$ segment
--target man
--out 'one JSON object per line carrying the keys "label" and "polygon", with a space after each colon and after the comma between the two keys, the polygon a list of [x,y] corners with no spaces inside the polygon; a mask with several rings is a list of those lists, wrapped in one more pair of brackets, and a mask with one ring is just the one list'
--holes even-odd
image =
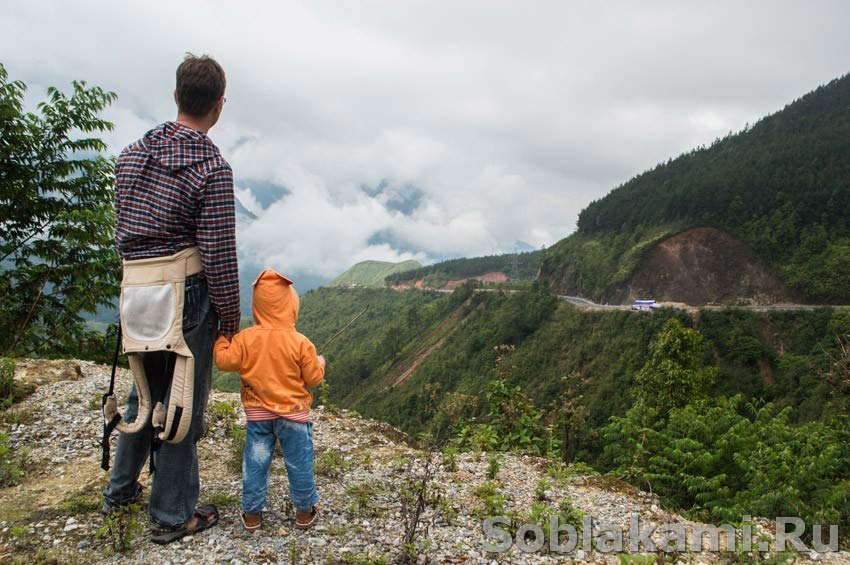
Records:
{"label": "man", "polygon": [[[115,169],[116,244],[127,275],[128,265],[191,252],[200,257],[196,271],[185,278],[182,315],[182,346],[194,361],[194,391],[188,396],[192,407],[189,431],[179,443],[160,442],[151,422],[136,433],[120,433],[109,484],[103,493],[106,511],[130,504],[140,497],[141,487],[137,480],[153,448],[152,465],[155,469],[151,487],[149,510],[153,525],[152,542],[167,543],[210,527],[219,521],[217,509],[211,505],[198,508],[199,478],[196,443],[203,434],[205,408],[210,391],[212,350],[215,337],[219,331],[230,337],[238,331],[240,318],[238,276],[235,239],[235,210],[232,169],[206,134],[217,123],[225,103],[225,73],[213,58],[188,54],[177,70],[174,97],[178,107],[177,119],[159,125],[122,151]],[[166,399],[175,364],[173,351],[138,352],[151,389],[149,399]],[[139,415],[139,391],[133,386],[124,420],[128,422],[147,416]],[[143,308],[144,316],[135,315],[141,325],[155,325],[158,320]],[[122,296],[122,324],[126,329],[133,311],[125,307]],[[128,343],[125,329],[125,352]]]}

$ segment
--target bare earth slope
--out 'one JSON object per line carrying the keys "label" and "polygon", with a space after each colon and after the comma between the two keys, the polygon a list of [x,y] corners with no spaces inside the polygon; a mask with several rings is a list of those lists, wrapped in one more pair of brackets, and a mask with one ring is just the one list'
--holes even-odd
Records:
{"label": "bare earth slope", "polygon": [[[199,444],[202,501],[216,501],[223,516],[220,524],[209,531],[162,548],[137,535],[123,560],[132,563],[236,563],[267,562],[330,563],[396,563],[400,558],[402,527],[400,494],[420,476],[427,455],[411,446],[404,435],[385,424],[346,413],[334,414],[320,408],[314,412],[314,436],[322,515],[317,527],[305,533],[294,529],[288,501],[285,471],[280,457],[274,459],[264,530],[252,535],[243,533],[239,517],[240,473],[227,463],[234,452],[233,431],[245,426],[236,394],[213,392],[209,409],[209,431]],[[23,484],[0,490],[0,562],[28,562],[37,557],[46,562],[100,562],[114,559],[112,546],[94,533],[103,521],[98,514],[99,494],[108,477],[99,468],[99,451],[95,443],[100,433],[99,396],[108,383],[108,367],[67,360],[68,370],[50,366],[51,375],[68,375],[71,380],[43,379],[36,392],[3,416],[2,427],[15,454],[30,450]],[[421,524],[428,532],[418,541],[419,563],[562,563],[566,557],[576,562],[621,563],[620,555],[577,550],[565,556],[542,553],[521,554],[515,546],[507,553],[486,553],[480,523],[484,505],[482,485],[487,483],[488,454],[457,454],[453,466],[448,457],[434,456],[434,474],[430,482]],[[632,513],[639,512],[643,524],[676,523],[691,531],[694,523],[659,507],[657,499],[610,478],[601,478],[564,469],[553,474],[552,462],[536,458],[503,454],[491,488],[503,499],[504,511],[526,519],[534,505],[553,513],[568,505],[595,517],[594,536],[603,522],[627,529]],[[693,563],[723,561],[725,555],[702,553],[679,557]],[[16,377],[35,381],[40,371],[37,361]],[[823,562],[850,562],[848,554],[824,554]],[[120,394],[127,394],[127,375],[123,373]],[[151,482],[145,471],[140,479],[147,485]],[[543,477],[548,484],[537,487]]]}
{"label": "bare earth slope", "polygon": [[661,241],[642,259],[626,286],[610,298],[614,301],[625,302],[645,298],[696,305],[712,303],[771,304],[792,301],[791,297],[779,279],[757,259],[748,245],[725,232],[716,228],[700,227],[686,230]]}

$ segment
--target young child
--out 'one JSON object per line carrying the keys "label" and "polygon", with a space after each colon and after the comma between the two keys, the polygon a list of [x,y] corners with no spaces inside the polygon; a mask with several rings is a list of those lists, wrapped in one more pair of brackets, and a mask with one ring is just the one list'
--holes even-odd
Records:
{"label": "young child", "polygon": [[299,308],[299,298],[290,280],[273,270],[265,270],[253,283],[253,312],[255,325],[238,333],[230,340],[221,334],[216,341],[214,352],[216,365],[223,371],[239,371],[241,379],[241,397],[248,421],[243,459],[242,520],[247,531],[255,531],[262,526],[261,511],[266,503],[269,472],[276,440],[280,442],[284,457],[292,503],[296,510],[296,528],[307,529],[317,520],[316,505],[319,499],[314,479],[313,464],[312,426],[310,419],[311,394],[309,388],[318,385],[324,377],[325,358],[317,355],[314,345],[295,329]]}

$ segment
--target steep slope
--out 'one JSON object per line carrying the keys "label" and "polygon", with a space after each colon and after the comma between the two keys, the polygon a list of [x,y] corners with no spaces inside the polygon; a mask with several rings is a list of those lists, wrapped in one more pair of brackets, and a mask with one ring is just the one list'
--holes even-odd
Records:
{"label": "steep slope", "polygon": [[[579,216],[577,232],[547,250],[540,272],[559,292],[599,299],[621,297],[643,256],[659,240],[692,227],[720,228],[737,240],[732,247],[748,246],[752,251],[752,259],[731,254],[720,262],[747,261],[741,272],[765,272],[767,277],[776,276],[786,288],[785,293],[815,303],[850,303],[850,226],[845,219],[850,216],[850,74],[810,93],[750,127],[642,173],[590,205]],[[668,288],[672,300],[681,300],[688,289],[686,285]],[[716,238],[711,253],[722,255],[726,243]],[[732,300],[751,298],[742,287],[738,293],[726,293]],[[721,274],[714,270],[703,274],[702,279]],[[646,284],[646,276],[635,285]]]}
{"label": "steep slope", "polygon": [[328,286],[356,286],[379,287],[383,285],[385,277],[397,273],[417,269],[423,267],[420,263],[414,260],[410,260],[397,263],[370,260],[361,262],[354,265],[332,281]]}
{"label": "steep slope", "polygon": [[[794,418],[801,421],[816,420],[831,410],[832,394],[823,374],[830,369],[830,357],[837,354],[835,337],[850,334],[850,312],[826,309],[762,312],[739,310],[705,310],[688,314],[667,309],[653,314],[625,311],[582,311],[565,302],[553,302],[540,292],[474,292],[466,285],[448,296],[425,292],[360,289],[319,289],[304,296],[299,330],[320,344],[367,304],[373,305],[365,316],[327,350],[331,400],[369,416],[384,419],[413,434],[428,430],[442,411],[463,397],[469,401],[470,415],[481,415],[487,382],[501,376],[523,387],[538,406],[553,409],[568,398],[579,398],[578,404],[591,415],[585,425],[592,430],[604,425],[612,415],[623,415],[633,402],[634,377],[649,357],[648,345],[670,316],[679,317],[686,325],[700,329],[707,341],[706,358],[718,371],[715,393],[769,401],[794,408]],[[595,439],[582,446],[589,461],[595,460],[602,446]]]}
{"label": "steep slope", "polygon": [[625,302],[646,297],[652,297],[660,301],[676,301],[690,304],[727,303],[748,299],[757,304],[771,304],[788,300],[789,293],[781,282],[753,253],[747,245],[722,230],[702,227],[690,229],[665,239],[654,245],[637,266],[626,287],[613,301]]}

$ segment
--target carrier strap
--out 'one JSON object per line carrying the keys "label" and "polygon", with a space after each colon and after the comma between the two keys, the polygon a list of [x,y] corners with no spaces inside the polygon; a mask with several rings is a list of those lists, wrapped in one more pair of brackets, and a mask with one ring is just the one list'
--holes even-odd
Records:
{"label": "carrier strap", "polygon": [[[101,467],[104,471],[108,471],[110,467],[110,436],[122,418],[120,414],[116,414],[109,422],[104,421],[103,434],[101,443],[102,453],[102,458]],[[116,341],[110,380],[109,391],[102,396],[102,412],[108,400],[114,393],[116,375],[118,360],[122,338],[122,333],[121,324],[119,320],[117,332]]]}
{"label": "carrier strap", "polygon": [[154,416],[151,423],[153,430],[149,452],[149,472],[152,476],[156,472],[155,455],[159,450],[163,442],[160,438],[160,434],[165,430],[160,424],[164,422],[158,422],[159,417],[165,419],[165,414],[157,416],[158,409],[164,405],[169,393],[173,379],[173,374],[176,355],[170,352],[166,353],[164,377],[165,381],[161,389],[160,395],[154,407]]}

